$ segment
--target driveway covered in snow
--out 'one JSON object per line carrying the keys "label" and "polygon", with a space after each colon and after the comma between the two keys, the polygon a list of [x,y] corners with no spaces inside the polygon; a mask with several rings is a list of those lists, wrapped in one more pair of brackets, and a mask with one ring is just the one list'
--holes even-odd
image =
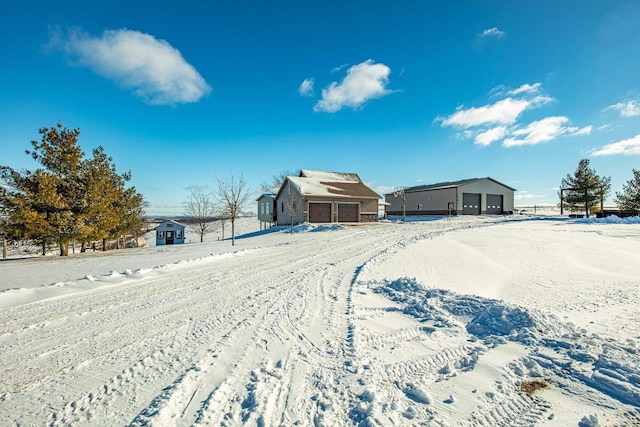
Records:
{"label": "driveway covered in snow", "polygon": [[640,423],[640,321],[637,309],[640,297],[640,236],[639,225],[513,217],[457,217],[403,224],[389,223],[354,227],[298,228],[292,235],[286,227],[238,239],[233,250],[227,242],[209,242],[165,248],[146,248],[120,254],[78,256],[65,259],[7,261],[0,263],[0,371],[0,425],[311,425],[498,424],[583,425]]}

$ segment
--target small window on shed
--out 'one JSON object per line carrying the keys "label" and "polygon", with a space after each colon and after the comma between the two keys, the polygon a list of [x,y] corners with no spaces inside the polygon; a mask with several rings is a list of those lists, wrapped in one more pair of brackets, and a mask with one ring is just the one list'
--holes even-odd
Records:
{"label": "small window on shed", "polygon": [[417,209],[420,210],[424,209],[423,208],[423,204],[419,203],[417,205]]}

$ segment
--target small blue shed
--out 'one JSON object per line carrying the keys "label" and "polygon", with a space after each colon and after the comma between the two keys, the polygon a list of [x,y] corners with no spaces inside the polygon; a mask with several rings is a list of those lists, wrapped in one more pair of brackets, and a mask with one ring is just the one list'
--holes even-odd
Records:
{"label": "small blue shed", "polygon": [[185,237],[185,226],[173,220],[167,220],[158,225],[155,229],[156,231],[156,246],[164,245],[179,244],[183,244]]}

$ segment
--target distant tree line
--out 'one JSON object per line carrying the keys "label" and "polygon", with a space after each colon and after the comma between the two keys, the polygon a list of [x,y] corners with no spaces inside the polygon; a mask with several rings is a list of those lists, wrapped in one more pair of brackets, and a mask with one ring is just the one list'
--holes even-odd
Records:
{"label": "distant tree line", "polygon": [[61,256],[68,256],[69,244],[73,242],[82,242],[83,252],[88,242],[102,241],[102,249],[107,250],[107,241],[140,231],[144,223],[143,217],[145,205],[144,197],[132,186],[128,188],[127,183],[131,178],[130,172],[118,174],[113,159],[105,153],[103,147],[94,148],[91,158],[87,158],[78,143],[79,129],[66,129],[59,123],[52,128],[40,128],[41,141],[31,141],[32,149],[25,151],[41,166],[34,170],[19,171],[7,166],[0,165],[0,210],[3,238],[11,240],[30,240],[42,246],[44,255],[49,244],[58,244]]}
{"label": "distant tree line", "polygon": [[[599,207],[602,212],[604,208],[604,201],[611,191],[611,177],[599,176],[594,169],[589,167],[589,159],[581,159],[573,175],[569,174],[562,180],[559,193],[561,208],[573,211],[584,210],[588,218],[591,211],[595,210]],[[623,186],[622,192],[616,192],[615,202],[621,210],[638,214],[640,213],[640,171],[633,169],[634,177]]]}

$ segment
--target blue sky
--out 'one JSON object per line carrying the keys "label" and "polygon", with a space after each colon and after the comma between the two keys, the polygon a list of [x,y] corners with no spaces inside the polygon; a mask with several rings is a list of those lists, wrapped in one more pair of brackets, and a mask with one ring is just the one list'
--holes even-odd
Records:
{"label": "blue sky", "polygon": [[36,167],[24,152],[39,135],[38,128],[61,122],[65,127],[81,129],[80,144],[86,152],[101,144],[122,172],[132,170],[132,182],[150,203],[149,214],[181,214],[191,188],[214,189],[217,176],[245,175],[253,191],[280,171],[301,168],[356,173],[381,194],[396,187],[488,176],[516,188],[516,205],[557,203],[557,188],[565,174],[574,172],[581,158],[588,158],[598,174],[612,176],[612,198],[640,165],[640,4],[634,1],[311,1],[201,1],[179,2],[95,1],[89,7],[65,0],[54,2],[19,1],[0,4],[4,21],[0,29],[0,123],[2,130],[0,164],[29,169]]}

